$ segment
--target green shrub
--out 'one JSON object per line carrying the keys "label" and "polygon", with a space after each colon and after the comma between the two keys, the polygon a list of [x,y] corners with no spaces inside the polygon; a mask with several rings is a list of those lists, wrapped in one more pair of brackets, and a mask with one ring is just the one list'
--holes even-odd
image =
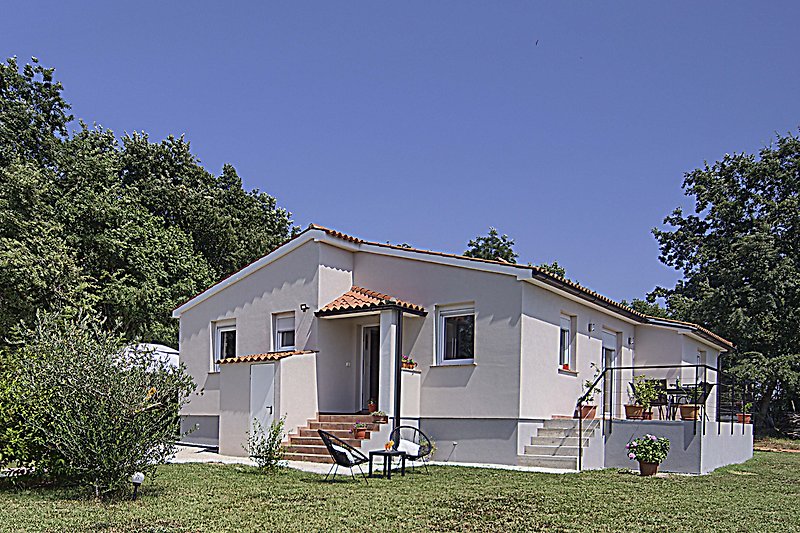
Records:
{"label": "green shrub", "polygon": [[284,431],[285,417],[281,417],[279,420],[272,422],[267,431],[257,419],[253,418],[252,430],[246,434],[248,435],[247,445],[243,447],[251,459],[256,462],[257,467],[262,471],[269,471],[279,466],[284,454],[284,450],[281,444],[284,436]]}
{"label": "green shrub", "polygon": [[13,380],[5,395],[13,402],[10,408],[0,410],[2,428],[9,422],[17,439],[8,459],[34,467],[37,473],[57,482],[91,486],[98,497],[130,486],[128,479],[135,472],[153,473],[156,466],[172,455],[179,435],[179,410],[195,387],[190,376],[181,368],[170,367],[166,362],[157,361],[148,353],[127,349],[122,338],[104,331],[100,320],[86,315],[69,318],[55,314],[41,314],[33,328],[24,333],[15,360],[24,364],[12,364],[6,371]]}

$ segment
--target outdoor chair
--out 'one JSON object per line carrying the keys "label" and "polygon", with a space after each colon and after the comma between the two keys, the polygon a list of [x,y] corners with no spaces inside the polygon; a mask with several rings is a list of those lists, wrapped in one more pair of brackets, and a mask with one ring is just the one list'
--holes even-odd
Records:
{"label": "outdoor chair", "polygon": [[353,447],[337,437],[329,433],[318,429],[318,433],[334,461],[334,464],[329,471],[325,478],[326,482],[332,471],[333,473],[332,481],[334,480],[339,466],[350,469],[351,476],[355,479],[353,468],[357,466],[366,483],[368,483],[367,478],[360,465],[369,462],[369,459],[359,450]]}
{"label": "outdoor chair", "polygon": [[433,450],[433,441],[418,428],[411,426],[398,426],[390,433],[390,440],[394,442],[393,449],[401,451],[406,453],[406,460],[411,462],[412,466],[417,462],[421,462],[424,468],[426,473],[428,473],[427,464],[428,459]]}
{"label": "outdoor chair", "polygon": [[667,389],[667,379],[652,379],[647,382],[653,382],[658,395],[655,401],[651,402],[651,407],[658,407],[659,419],[664,420],[664,408],[668,406],[669,403],[666,391]]}

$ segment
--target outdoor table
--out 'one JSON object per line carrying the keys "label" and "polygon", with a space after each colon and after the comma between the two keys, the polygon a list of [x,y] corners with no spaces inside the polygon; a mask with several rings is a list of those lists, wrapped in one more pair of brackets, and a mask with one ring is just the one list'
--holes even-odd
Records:
{"label": "outdoor table", "polygon": [[383,473],[380,477],[386,476],[388,480],[391,479],[391,462],[394,457],[399,457],[401,460],[401,475],[404,477],[405,473],[406,453],[402,451],[391,449],[387,450],[374,450],[369,452],[369,467],[370,477],[376,477],[373,472],[373,460],[374,456],[383,456]]}

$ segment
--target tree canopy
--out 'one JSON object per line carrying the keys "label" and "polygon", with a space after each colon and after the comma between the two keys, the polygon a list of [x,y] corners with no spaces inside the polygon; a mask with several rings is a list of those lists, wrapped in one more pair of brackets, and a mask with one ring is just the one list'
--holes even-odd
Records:
{"label": "tree canopy", "polygon": [[791,134],[778,136],[772,145],[761,149],[757,157],[751,154],[727,154],[719,161],[687,173],[683,185],[684,193],[695,201],[691,214],[677,208],[664,221],[668,228],[652,230],[660,246],[660,261],[682,272],[683,278],[672,288],[658,288],[648,297],[664,297],[669,316],[705,324],[737,345],[734,361],[739,370],[757,380],[761,398],[759,408],[763,419],[769,423],[769,407],[772,402],[785,403],[797,398],[800,390],[800,329],[797,325],[800,318],[800,138]]}
{"label": "tree canopy", "polygon": [[175,345],[177,323],[169,317],[171,310],[203,289],[269,252],[296,232],[289,212],[278,206],[275,198],[257,190],[246,190],[232,165],[225,165],[218,176],[204,169],[183,136],[152,142],[145,132],[118,137],[106,129],[81,123],[71,129],[73,119],[52,68],[42,67],[37,60],[20,67],[14,57],[0,64],[0,342],[7,338],[12,328],[21,321],[32,323],[37,310],[72,308],[97,311],[127,337]]}
{"label": "tree canopy", "polygon": [[501,236],[494,227],[490,227],[488,234],[485,236],[479,236],[468,242],[468,248],[463,255],[467,257],[504,261],[510,263],[516,263],[517,253],[513,250],[514,242],[508,235],[504,234]]}

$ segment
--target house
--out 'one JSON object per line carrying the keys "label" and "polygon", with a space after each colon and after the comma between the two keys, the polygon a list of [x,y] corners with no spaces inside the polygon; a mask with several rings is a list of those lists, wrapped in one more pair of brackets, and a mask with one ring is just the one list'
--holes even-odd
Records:
{"label": "house", "polygon": [[[200,388],[182,412],[183,429],[196,428],[186,439],[197,444],[217,446],[221,454],[244,455],[243,444],[254,417],[267,424],[281,415],[289,432],[289,459],[327,461],[315,429],[325,428],[346,434],[347,424],[363,418],[371,398],[390,416],[389,424],[372,424],[366,441],[357,443],[367,449],[382,447],[394,422],[420,427],[437,442],[436,460],[537,466],[568,469],[628,465],[624,444],[644,432],[658,432],[673,440],[673,450],[663,468],[702,473],[727,463],[744,461],[752,455],[752,427],[736,423],[717,373],[731,343],[699,325],[645,316],[584,287],[538,268],[367,241],[313,224],[293,239],[177,308],[172,315],[180,320],[180,358]],[[713,388],[698,420],[680,420],[673,405],[659,405],[659,420],[624,420],[632,377],[644,375],[671,384],[708,383]],[[586,381],[598,377],[597,419],[577,422],[573,417]],[[401,368],[401,354],[417,362],[416,369]]]}

